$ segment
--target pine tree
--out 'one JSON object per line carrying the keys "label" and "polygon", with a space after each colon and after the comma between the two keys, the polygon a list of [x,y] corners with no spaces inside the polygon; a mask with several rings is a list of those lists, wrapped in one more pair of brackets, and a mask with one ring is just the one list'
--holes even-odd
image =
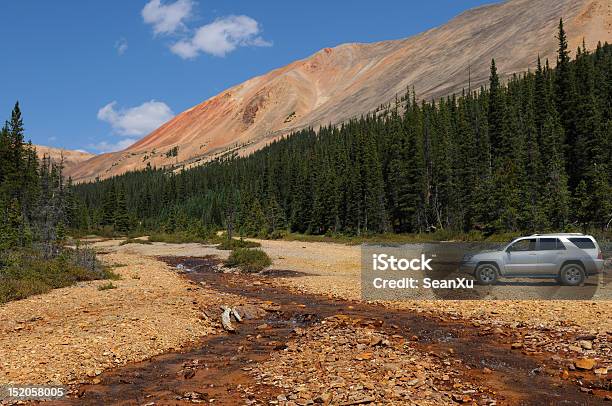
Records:
{"label": "pine tree", "polygon": [[115,213],[117,209],[117,197],[116,193],[115,186],[111,184],[105,194],[102,209],[102,225],[109,226],[114,225],[115,221]]}
{"label": "pine tree", "polygon": [[116,206],[113,219],[114,227],[116,231],[124,233],[130,230],[130,220],[127,209],[125,193],[123,188],[119,188],[117,195]]}
{"label": "pine tree", "polygon": [[572,189],[576,187],[579,177],[578,169],[575,165],[576,140],[575,117],[575,82],[568,49],[567,37],[565,33],[562,19],[560,19],[558,31],[558,46],[557,65],[555,75],[555,93],[557,109],[559,113],[562,124],[565,130],[566,144],[565,151],[569,184]]}

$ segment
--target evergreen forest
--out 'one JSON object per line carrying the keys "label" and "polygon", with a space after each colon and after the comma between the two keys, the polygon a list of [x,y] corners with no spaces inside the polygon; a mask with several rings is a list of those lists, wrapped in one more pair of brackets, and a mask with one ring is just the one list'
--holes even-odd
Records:
{"label": "evergreen forest", "polygon": [[191,232],[198,235],[221,227],[248,236],[272,236],[287,233],[364,235],[382,233],[420,233],[445,230],[451,233],[481,232],[485,235],[514,232],[605,230],[612,221],[612,48],[607,42],[589,50],[583,43],[571,59],[562,20],[558,31],[558,54],[554,66],[539,59],[532,70],[506,78],[499,77],[494,59],[491,63],[489,84],[435,101],[418,101],[418,95],[408,89],[405,94],[375,112],[339,125],[298,131],[244,158],[229,154],[197,168],[182,171],[151,168],[75,187],[70,226],[84,231],[111,230],[118,232]]}

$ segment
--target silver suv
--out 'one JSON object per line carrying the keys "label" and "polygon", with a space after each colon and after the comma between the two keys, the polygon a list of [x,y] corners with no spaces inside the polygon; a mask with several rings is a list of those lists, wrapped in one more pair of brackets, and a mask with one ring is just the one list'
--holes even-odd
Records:
{"label": "silver suv", "polygon": [[478,283],[486,285],[494,284],[500,277],[509,278],[513,277],[526,278],[553,278],[562,284],[572,286],[581,285],[587,276],[602,272],[604,265],[602,252],[593,236],[576,233],[559,233],[557,234],[535,234],[531,236],[518,238],[512,241],[501,250],[489,252],[482,252],[471,256],[466,255],[461,264],[461,270],[469,272],[473,274]]}

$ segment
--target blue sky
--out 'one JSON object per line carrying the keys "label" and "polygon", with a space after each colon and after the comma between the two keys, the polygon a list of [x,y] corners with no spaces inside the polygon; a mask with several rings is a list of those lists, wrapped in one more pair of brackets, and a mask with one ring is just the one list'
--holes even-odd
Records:
{"label": "blue sky", "polygon": [[309,55],[323,48],[347,42],[369,42],[407,37],[444,23],[462,11],[491,2],[479,0],[377,1],[348,0],[270,1],[236,0],[221,1],[189,0],[111,0],[99,1],[65,0],[56,1],[21,0],[0,2],[0,119],[7,119],[15,101],[20,100],[28,138],[38,144],[100,152],[116,149],[139,139],[164,120],[240,82]]}

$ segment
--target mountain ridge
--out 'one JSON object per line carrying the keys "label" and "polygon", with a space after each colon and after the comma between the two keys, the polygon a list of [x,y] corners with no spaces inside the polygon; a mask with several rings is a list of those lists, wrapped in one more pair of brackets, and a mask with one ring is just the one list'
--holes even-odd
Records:
{"label": "mountain ridge", "polygon": [[41,159],[46,156],[51,158],[51,160],[58,163],[63,159],[64,170],[69,171],[80,164],[96,156],[96,155],[88,152],[75,150],[71,150],[40,145],[34,145],[39,159]]}
{"label": "mountain ridge", "polygon": [[412,84],[419,98],[432,99],[460,91],[467,83],[469,65],[473,87],[486,83],[490,58],[495,57],[499,72],[505,76],[532,68],[538,54],[554,62],[556,26],[560,17],[564,18],[572,50],[584,37],[591,50],[597,41],[610,40],[610,14],[604,0],[563,0],[553,3],[542,0],[513,0],[507,2],[482,6],[463,12],[445,24],[407,38],[369,43],[348,43],[320,50],[311,55],[234,86],[181,113],[124,151],[97,156],[68,171],[78,182],[108,177],[149,166],[193,166],[232,150],[245,155],[264,146],[271,141],[301,128],[340,123],[391,101]]}

